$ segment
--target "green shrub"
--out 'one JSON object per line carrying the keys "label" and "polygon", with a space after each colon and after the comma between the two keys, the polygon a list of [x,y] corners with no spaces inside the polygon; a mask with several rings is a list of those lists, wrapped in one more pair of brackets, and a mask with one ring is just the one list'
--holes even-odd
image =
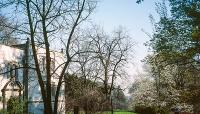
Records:
{"label": "green shrub", "polygon": [[139,106],[135,106],[135,112],[141,114],[156,114],[155,108],[151,107]]}
{"label": "green shrub", "polygon": [[170,111],[165,107],[160,107],[162,108],[155,108],[156,112],[162,114],[169,114]]}
{"label": "green shrub", "polygon": [[135,106],[135,112],[141,114],[159,114],[157,113],[162,114],[169,114],[169,110],[166,109],[168,108],[163,107],[157,108],[159,107],[153,107],[139,106]]}
{"label": "green shrub", "polygon": [[0,114],[8,114],[7,111],[2,109],[1,111],[0,109]]}
{"label": "green shrub", "polygon": [[23,112],[23,108],[25,104],[24,102],[20,102],[20,98],[18,97],[12,97],[8,100],[7,105],[7,112],[10,114],[22,114]]}

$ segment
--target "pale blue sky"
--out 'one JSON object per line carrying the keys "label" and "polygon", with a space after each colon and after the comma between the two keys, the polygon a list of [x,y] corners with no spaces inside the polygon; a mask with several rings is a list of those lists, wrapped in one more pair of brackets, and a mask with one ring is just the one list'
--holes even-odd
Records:
{"label": "pale blue sky", "polygon": [[130,74],[133,75],[135,74],[137,70],[141,71],[141,63],[140,61],[147,55],[148,47],[144,47],[146,46],[142,45],[150,39],[141,29],[145,29],[144,30],[149,33],[152,33],[152,26],[150,22],[149,16],[151,13],[155,17],[157,17],[157,14],[155,10],[155,2],[160,1],[158,0],[144,0],[144,2],[140,4],[136,4],[136,0],[100,0],[100,1],[97,8],[95,13],[93,14],[92,18],[95,22],[96,23],[102,26],[108,32],[109,32],[116,28],[120,25],[124,27],[128,30],[131,35],[133,39],[137,44],[135,47],[135,52],[134,56],[133,61],[135,65],[130,67]]}
{"label": "pale blue sky", "polygon": [[94,22],[96,24],[102,26],[105,30],[106,32],[110,32],[117,28],[117,27],[121,26],[126,28],[132,37],[133,39],[137,44],[134,48],[135,51],[133,59],[134,65],[130,65],[129,71],[128,71],[131,76],[129,82],[130,80],[129,84],[133,82],[132,77],[134,80],[134,77],[138,70],[141,71],[142,67],[141,62],[140,62],[147,54],[148,47],[144,47],[146,46],[142,45],[150,39],[141,29],[145,29],[144,30],[149,33],[152,33],[152,28],[149,17],[150,14],[153,14],[154,17],[158,17],[157,16],[155,9],[155,2],[159,1],[161,0],[143,0],[145,1],[140,4],[136,4],[136,0],[99,0],[98,6],[91,18]]}

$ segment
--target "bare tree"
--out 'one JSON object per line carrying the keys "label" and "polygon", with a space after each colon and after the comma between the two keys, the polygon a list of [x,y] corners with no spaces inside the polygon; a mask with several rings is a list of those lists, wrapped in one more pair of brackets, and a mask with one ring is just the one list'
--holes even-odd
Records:
{"label": "bare tree", "polygon": [[[99,108],[95,107],[92,105],[95,101],[90,98],[92,97],[88,94],[92,94],[93,92],[98,93],[98,92],[101,93],[101,92],[97,90],[99,89],[97,86],[97,78],[99,71],[98,67],[98,63],[95,57],[96,52],[93,50],[92,49],[92,45],[93,39],[88,38],[87,34],[84,34],[88,32],[83,31],[85,30],[81,30],[75,35],[80,39],[78,40],[74,39],[73,42],[73,51],[77,53],[74,57],[72,61],[73,63],[69,65],[68,71],[71,72],[68,74],[73,74],[78,77],[78,80],[75,80],[74,83],[74,90],[79,93],[81,94],[75,97],[77,98],[73,98],[77,102],[73,103],[78,107],[82,107],[84,110],[86,114],[91,113],[92,110],[98,109]],[[68,79],[66,75],[65,79],[66,85],[66,89],[69,85],[67,79]],[[65,97],[68,98],[70,97],[67,93],[70,91],[66,90],[66,92]],[[95,100],[95,96],[97,97],[98,95],[94,95],[93,97]],[[78,88],[75,86],[78,86],[79,89],[75,89]],[[96,104],[98,104],[97,101]],[[78,83],[80,84],[75,84]]]}
{"label": "bare tree", "polygon": [[133,43],[131,43],[130,36],[123,30],[125,29],[120,28],[112,33],[114,34],[110,36],[105,34],[104,32],[97,28],[95,28],[94,34],[91,34],[89,35],[91,39],[93,39],[92,43],[91,45],[93,50],[96,54],[95,53],[96,62],[98,62],[98,68],[101,69],[100,72],[97,77],[98,77],[99,81],[103,82],[103,90],[105,97],[105,102],[107,102],[107,105],[110,106],[109,104],[110,104],[112,90],[114,89],[114,85],[115,83],[117,78],[125,76],[124,69],[127,62],[129,58],[129,54],[130,54]]}
{"label": "bare tree", "polygon": [[12,23],[8,22],[8,21],[4,16],[0,14],[0,43],[6,45],[12,45],[17,44],[18,40],[13,37],[15,30],[14,30],[8,27],[14,27],[14,23]]}
{"label": "bare tree", "polygon": [[[82,96],[87,96],[92,90],[96,91],[97,87],[96,86],[98,85],[104,95],[103,97],[104,99],[99,102],[99,105],[103,105],[104,109],[110,107],[111,103],[111,94],[114,88],[114,85],[116,81],[116,79],[125,76],[125,65],[128,61],[130,52],[133,45],[130,41],[129,38],[130,38],[124,30],[125,29],[119,28],[118,30],[114,31],[112,35],[107,35],[101,30],[97,27],[95,26],[94,28],[86,30],[86,32],[84,31],[82,32],[87,33],[89,33],[85,35],[81,35],[82,39],[77,41],[74,41],[76,45],[73,47],[76,47],[78,54],[74,57],[73,62],[76,64],[70,64],[70,72],[72,72],[82,79],[83,83],[80,85],[82,89],[79,91],[82,91]],[[88,97],[84,97],[85,102],[80,103],[83,107],[86,113],[90,113],[91,109],[92,110],[90,106],[92,104],[87,104],[87,101],[91,99]],[[89,79],[91,83],[87,83]]]}

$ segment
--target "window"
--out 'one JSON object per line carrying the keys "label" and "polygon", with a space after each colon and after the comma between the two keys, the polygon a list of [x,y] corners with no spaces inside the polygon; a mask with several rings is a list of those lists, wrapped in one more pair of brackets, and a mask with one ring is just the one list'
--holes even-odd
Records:
{"label": "window", "polygon": [[52,57],[51,59],[51,71],[52,73],[55,69],[55,61]]}
{"label": "window", "polygon": [[18,82],[19,78],[18,80],[19,76],[18,77],[19,74],[18,69],[18,65],[14,63],[15,64],[11,63],[8,63],[7,66],[7,70],[8,74],[7,72],[7,78],[9,78],[14,77]]}
{"label": "window", "polygon": [[40,68],[42,72],[45,72],[46,70],[46,60],[45,56],[41,56],[39,60],[40,60]]}
{"label": "window", "polygon": [[9,78],[13,77],[13,65],[10,63],[8,63],[6,67],[8,68],[6,70],[7,74],[6,72],[7,75],[8,80]]}
{"label": "window", "polygon": [[14,70],[15,74],[14,74],[16,82],[17,81],[19,81],[18,72],[18,67],[15,63],[14,65]]}
{"label": "window", "polygon": [[44,72],[46,68],[45,69],[46,65],[46,58],[44,57],[42,57],[42,68]]}
{"label": "window", "polygon": [[7,74],[7,78],[11,78],[12,74],[12,68],[10,63],[8,63],[6,67],[6,69],[7,67],[6,72],[9,72]]}
{"label": "window", "polygon": [[[40,59],[40,68],[42,72],[46,72],[46,57],[44,56],[43,55]],[[50,65],[50,69],[52,73],[55,69],[55,59],[53,58],[51,58]]]}
{"label": "window", "polygon": [[54,99],[56,92],[56,87],[55,82],[52,82],[51,87],[51,94]]}

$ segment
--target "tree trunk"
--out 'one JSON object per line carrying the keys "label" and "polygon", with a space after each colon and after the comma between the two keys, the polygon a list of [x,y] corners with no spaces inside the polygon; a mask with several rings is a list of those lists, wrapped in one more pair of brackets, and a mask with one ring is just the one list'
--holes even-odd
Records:
{"label": "tree trunk", "polygon": [[88,114],[88,107],[87,102],[86,100],[84,108],[85,112],[85,114]]}
{"label": "tree trunk", "polygon": [[23,79],[24,91],[23,100],[25,101],[24,110],[24,114],[28,114],[28,79],[29,71],[28,66],[29,62],[28,64],[29,60],[29,57],[28,59],[29,55],[29,38],[27,38],[27,40],[25,48],[24,55],[25,55],[23,59],[23,66],[25,67],[23,73]]}
{"label": "tree trunk", "polygon": [[[40,86],[41,90],[42,97],[44,105],[44,114],[52,114],[51,112],[53,111],[51,110],[52,108],[47,105],[48,103],[46,100],[46,93],[47,95],[46,91],[42,77],[40,70],[40,66],[39,65],[37,53],[35,43],[34,35],[35,35],[32,18],[31,14],[30,5],[30,1],[28,0],[26,0],[26,8],[28,20],[28,22],[30,30],[30,35],[31,41],[34,60],[36,69],[37,76],[38,78],[38,82]],[[51,108],[50,110],[49,108],[50,108]]]}
{"label": "tree trunk", "polygon": [[74,114],[79,114],[79,107],[78,106],[74,106]]}
{"label": "tree trunk", "polygon": [[113,107],[113,101],[111,97],[111,114],[114,114]]}

